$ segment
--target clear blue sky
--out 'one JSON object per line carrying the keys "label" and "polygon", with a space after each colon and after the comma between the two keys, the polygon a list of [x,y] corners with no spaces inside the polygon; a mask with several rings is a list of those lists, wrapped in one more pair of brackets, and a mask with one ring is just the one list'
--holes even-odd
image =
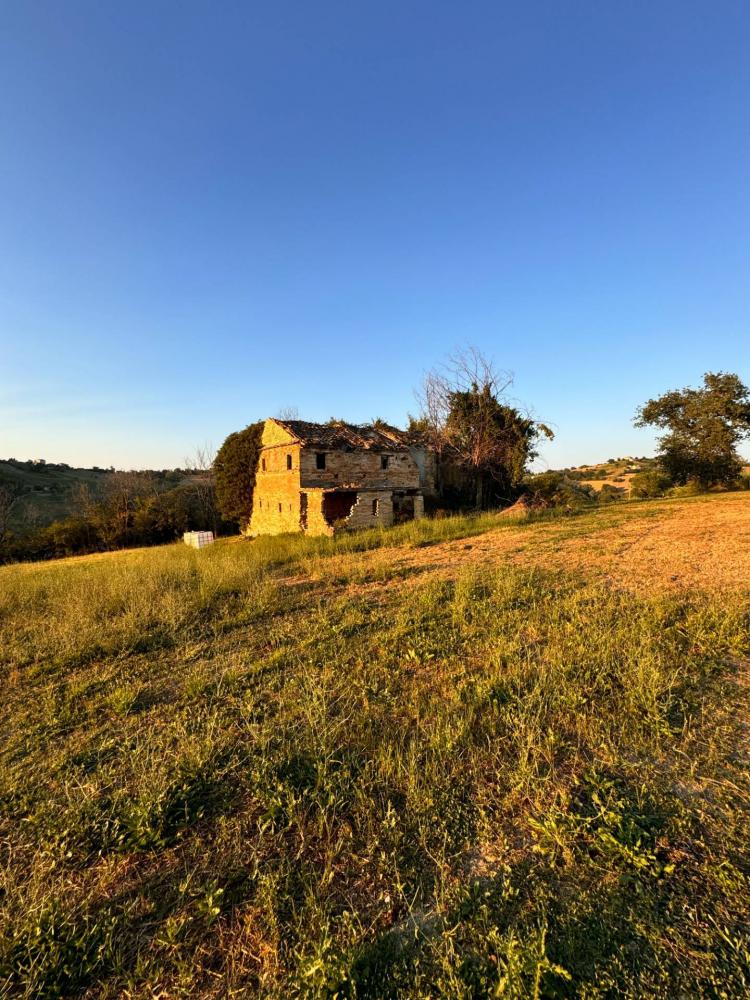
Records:
{"label": "clear blue sky", "polygon": [[630,425],[636,404],[669,388],[696,383],[706,369],[750,374],[750,8],[746,0],[691,2],[345,2],[6,2],[0,8],[0,455],[123,467],[174,466],[203,441],[219,445],[227,433],[291,405],[306,419],[404,420],[422,372],[460,343],[474,343],[516,374],[515,395],[558,430],[542,459],[552,467],[651,451],[654,438]]}

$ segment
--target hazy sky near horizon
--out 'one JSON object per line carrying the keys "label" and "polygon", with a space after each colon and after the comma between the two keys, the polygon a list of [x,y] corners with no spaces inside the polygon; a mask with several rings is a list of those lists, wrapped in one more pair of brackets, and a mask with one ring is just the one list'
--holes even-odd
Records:
{"label": "hazy sky near horizon", "polygon": [[421,374],[461,343],[473,343],[516,375],[513,395],[556,429],[556,441],[543,448],[542,463],[553,467],[653,451],[653,435],[631,427],[635,405],[669,388],[698,383],[705,370],[731,370],[750,382],[750,8],[744,0],[613,2],[272,2],[26,2],[0,4],[0,455],[122,467],[173,467],[205,441],[218,446],[227,433],[293,405],[303,418],[404,421]]}

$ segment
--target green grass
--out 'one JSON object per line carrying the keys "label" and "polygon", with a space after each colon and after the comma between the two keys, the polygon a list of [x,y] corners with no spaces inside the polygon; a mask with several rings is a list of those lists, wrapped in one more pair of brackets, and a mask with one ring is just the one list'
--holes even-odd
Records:
{"label": "green grass", "polygon": [[[371,567],[360,553],[381,546],[418,547],[499,527],[490,517],[426,522],[339,539],[282,538],[219,544],[200,553],[180,546],[0,570],[0,665],[4,693],[0,717],[0,995],[330,997],[740,997],[750,991],[747,774],[741,753],[742,723],[747,720],[748,598],[736,595],[631,596],[596,581],[505,567],[465,570],[451,580],[390,572],[388,558]],[[644,504],[552,522],[549,531],[588,533],[658,509]]]}

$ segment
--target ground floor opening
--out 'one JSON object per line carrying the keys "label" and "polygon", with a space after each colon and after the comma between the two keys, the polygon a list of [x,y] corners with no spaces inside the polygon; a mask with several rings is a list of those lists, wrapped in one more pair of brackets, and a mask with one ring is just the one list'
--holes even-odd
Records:
{"label": "ground floor opening", "polygon": [[322,508],[324,518],[329,525],[334,526],[348,519],[357,500],[358,495],[356,491],[337,490],[337,491],[324,493]]}
{"label": "ground floor opening", "polygon": [[421,501],[422,497],[418,490],[404,490],[402,491],[393,491],[392,495],[393,515],[393,523],[398,524],[413,520],[418,516],[417,509],[417,496]]}

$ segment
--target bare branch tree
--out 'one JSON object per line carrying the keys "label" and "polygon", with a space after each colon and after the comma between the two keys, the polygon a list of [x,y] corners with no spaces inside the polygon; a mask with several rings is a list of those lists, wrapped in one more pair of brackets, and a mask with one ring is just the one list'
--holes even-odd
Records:
{"label": "bare branch tree", "polygon": [[526,461],[534,454],[533,445],[540,432],[548,433],[548,429],[520,411],[506,395],[514,379],[510,372],[500,369],[476,347],[469,346],[451,355],[444,364],[427,372],[417,396],[421,411],[421,421],[430,444],[436,453],[438,470],[444,465],[460,468],[473,484],[476,506],[480,508],[490,502],[507,501],[522,476]]}
{"label": "bare branch tree", "polygon": [[205,442],[203,446],[196,446],[192,457],[184,459],[186,469],[194,471],[189,485],[195,496],[205,524],[210,526],[216,536],[218,532],[218,513],[216,505],[215,479],[213,465],[216,452],[212,445]]}
{"label": "bare branch tree", "polygon": [[283,421],[300,419],[299,409],[295,406],[284,406],[279,409],[276,415],[276,419]]}
{"label": "bare branch tree", "polygon": [[131,528],[138,501],[155,490],[153,477],[146,473],[134,471],[113,471],[103,479],[102,500],[95,508],[99,532],[107,547],[112,547],[116,544],[123,544]]}
{"label": "bare branch tree", "polygon": [[470,345],[456,352],[448,358],[443,370],[449,378],[454,391],[489,391],[499,400],[513,383],[513,374],[506,370],[500,369],[476,347]]}
{"label": "bare branch tree", "polygon": [[445,363],[426,372],[422,384],[415,394],[420,407],[420,416],[427,426],[431,444],[439,454],[447,442],[447,430],[452,401],[456,393],[473,391],[490,393],[499,400],[513,383],[513,373],[500,369],[475,346],[467,346],[448,357]]}
{"label": "bare branch tree", "polygon": [[32,531],[40,525],[42,518],[42,513],[38,505],[32,501],[28,501],[24,504],[23,511],[23,523],[28,530]]}
{"label": "bare branch tree", "polygon": [[76,513],[84,520],[90,523],[94,521],[100,497],[94,493],[89,483],[81,482],[77,482],[72,486],[70,495],[73,508]]}

